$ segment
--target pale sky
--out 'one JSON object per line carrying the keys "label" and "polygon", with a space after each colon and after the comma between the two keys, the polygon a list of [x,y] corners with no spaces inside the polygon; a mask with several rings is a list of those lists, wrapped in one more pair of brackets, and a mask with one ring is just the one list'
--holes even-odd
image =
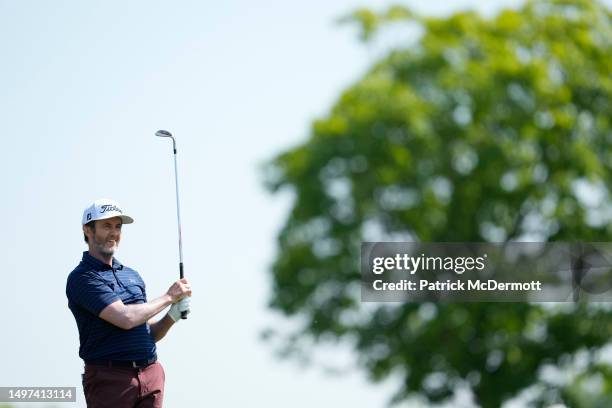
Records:
{"label": "pale sky", "polygon": [[[160,297],[177,277],[178,257],[172,155],[169,141],[152,136],[158,128],[171,130],[178,140],[185,268],[194,288],[191,318],[176,325],[158,346],[158,355],[166,371],[165,407],[240,407],[255,406],[307,408],[341,406],[384,407],[396,385],[391,381],[373,386],[356,367],[343,376],[329,376],[317,365],[307,367],[274,358],[274,348],[258,339],[261,330],[272,324],[281,327],[286,324],[266,308],[270,289],[269,268],[276,250],[275,236],[286,218],[290,196],[270,197],[263,189],[259,164],[306,138],[311,120],[326,113],[343,89],[358,79],[372,62],[376,51],[359,43],[354,28],[337,26],[333,21],[360,5],[378,8],[393,2],[340,0],[302,2],[233,0],[216,3],[196,1],[167,2],[157,1],[24,1],[0,1],[0,82],[4,156],[0,166],[5,233],[0,236],[3,259],[3,285],[0,320],[0,386],[77,386],[77,402],[55,406],[85,408],[81,387],[82,362],[78,356],[78,332],[65,296],[65,280],[86,249],[79,226],[83,209],[97,198],[108,197],[119,201],[136,222],[125,227],[117,259],[140,272],[147,285],[148,298]],[[488,1],[453,1],[452,10],[472,7],[490,15],[503,6],[522,4],[520,0]],[[449,0],[403,2],[423,13],[450,13]],[[354,364],[354,356],[341,346],[330,354],[346,365]]]}

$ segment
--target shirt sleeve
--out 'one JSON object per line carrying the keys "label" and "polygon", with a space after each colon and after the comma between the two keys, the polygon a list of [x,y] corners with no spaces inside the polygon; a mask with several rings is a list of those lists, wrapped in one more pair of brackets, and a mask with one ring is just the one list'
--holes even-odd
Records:
{"label": "shirt sleeve", "polygon": [[82,307],[97,317],[103,309],[110,304],[120,299],[108,285],[104,280],[89,273],[82,273],[71,277],[68,283],[68,296],[69,300]]}
{"label": "shirt sleeve", "polygon": [[146,292],[146,285],[142,279],[141,279],[143,291],[143,295],[144,303],[146,303],[148,302]]}

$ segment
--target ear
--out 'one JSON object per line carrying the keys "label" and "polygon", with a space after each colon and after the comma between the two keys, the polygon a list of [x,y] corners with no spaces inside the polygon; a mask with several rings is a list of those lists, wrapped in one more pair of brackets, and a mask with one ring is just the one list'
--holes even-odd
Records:
{"label": "ear", "polygon": [[82,225],[83,233],[89,237],[89,235],[93,233],[92,229],[88,226],[86,225]]}

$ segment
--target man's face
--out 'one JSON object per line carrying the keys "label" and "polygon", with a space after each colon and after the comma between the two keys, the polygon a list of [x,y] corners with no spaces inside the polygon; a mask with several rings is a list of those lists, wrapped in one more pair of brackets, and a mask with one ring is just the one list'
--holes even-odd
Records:
{"label": "man's face", "polygon": [[84,228],[85,233],[88,237],[90,249],[103,255],[108,256],[112,256],[117,249],[121,236],[122,220],[118,217],[114,217],[108,219],[95,221],[95,227],[93,231],[88,228]]}

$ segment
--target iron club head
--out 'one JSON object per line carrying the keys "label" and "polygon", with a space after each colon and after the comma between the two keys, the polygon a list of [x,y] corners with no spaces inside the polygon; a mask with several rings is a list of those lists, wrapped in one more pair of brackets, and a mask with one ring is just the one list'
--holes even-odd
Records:
{"label": "iron club head", "polygon": [[173,137],[172,135],[169,131],[163,130],[158,130],[155,134],[156,136],[161,137]]}
{"label": "iron club head", "polygon": [[176,153],[176,143],[175,139],[171,133],[169,131],[165,130],[159,130],[154,134],[158,137],[170,138],[172,140],[173,144],[173,148],[175,155]]}

